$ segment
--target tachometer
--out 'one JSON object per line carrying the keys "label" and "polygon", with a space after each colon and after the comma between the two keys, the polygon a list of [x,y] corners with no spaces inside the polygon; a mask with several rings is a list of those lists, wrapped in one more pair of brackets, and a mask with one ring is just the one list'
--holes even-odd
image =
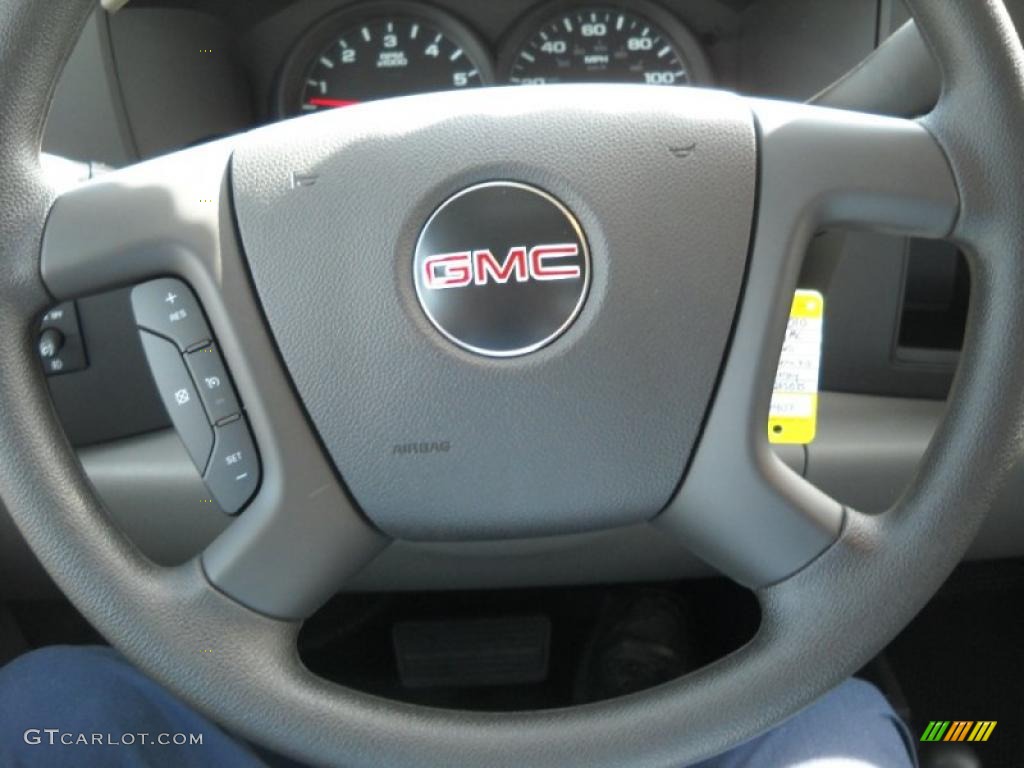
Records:
{"label": "tachometer", "polygon": [[478,86],[493,80],[489,57],[472,32],[455,20],[430,8],[416,4],[377,4],[354,11],[349,10],[320,23],[299,44],[286,65],[279,95],[279,111],[286,115],[351,105],[359,102],[402,95]]}
{"label": "tachometer", "polygon": [[708,77],[706,62],[695,39],[674,19],[656,6],[632,2],[621,6],[569,6],[558,12],[548,12],[527,21],[502,58],[501,73],[512,84],[540,84],[574,82],[627,82],[660,85],[682,85],[706,81]]}

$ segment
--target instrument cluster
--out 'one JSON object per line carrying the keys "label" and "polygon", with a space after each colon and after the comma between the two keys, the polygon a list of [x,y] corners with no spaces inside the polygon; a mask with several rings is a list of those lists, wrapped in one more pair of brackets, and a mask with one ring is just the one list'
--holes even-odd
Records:
{"label": "instrument cluster", "polygon": [[579,82],[622,82],[660,86],[709,85],[712,78],[708,61],[696,37],[666,9],[652,2],[602,3],[555,1],[527,14],[507,32],[497,50],[491,50],[468,24],[446,11],[419,2],[377,2],[346,7],[317,21],[295,44],[285,62],[278,81],[276,103],[279,116],[286,117],[388,97],[499,84],[526,85]]}

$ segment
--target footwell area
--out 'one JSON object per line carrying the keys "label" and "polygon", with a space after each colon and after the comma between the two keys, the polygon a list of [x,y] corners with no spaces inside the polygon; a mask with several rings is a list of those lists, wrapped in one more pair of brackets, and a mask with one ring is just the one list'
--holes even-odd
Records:
{"label": "footwell area", "polygon": [[[342,684],[386,697],[441,707],[497,711],[553,708],[611,697],[658,684],[724,656],[750,639],[758,627],[759,613],[754,595],[722,579],[674,585],[610,586],[389,595],[350,595],[337,597],[304,625],[299,641],[300,655],[311,671]],[[454,627],[467,620],[516,618],[534,622],[540,617],[550,622],[547,671],[542,680],[504,685],[466,685],[456,673],[448,684],[408,686],[402,683],[392,630],[415,623],[452,621]]]}
{"label": "footwell area", "polygon": [[[969,745],[985,768],[1019,768],[1024,762],[1024,560],[969,564],[961,567],[915,620],[890,646],[885,654],[908,702],[915,739],[920,737],[931,720],[967,721],[992,720],[999,722],[986,743]],[[949,751],[950,745],[941,743],[921,745],[922,756],[940,758]]]}

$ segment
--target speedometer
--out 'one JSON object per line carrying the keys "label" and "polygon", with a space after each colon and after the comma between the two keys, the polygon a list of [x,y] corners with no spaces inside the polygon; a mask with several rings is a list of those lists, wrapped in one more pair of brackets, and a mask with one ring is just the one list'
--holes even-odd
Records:
{"label": "speedometer", "polygon": [[681,85],[706,81],[707,70],[704,58],[695,39],[674,19],[656,6],[632,2],[622,6],[569,6],[560,11],[529,19],[502,58],[502,73],[512,84],[541,84],[575,82],[626,82],[659,85]]}
{"label": "speedometer", "polygon": [[411,3],[379,3],[341,13],[321,22],[303,38],[290,57],[281,79],[278,111],[284,116],[353,104],[387,97],[478,86],[493,81],[488,54],[470,31],[454,19],[431,8]]}

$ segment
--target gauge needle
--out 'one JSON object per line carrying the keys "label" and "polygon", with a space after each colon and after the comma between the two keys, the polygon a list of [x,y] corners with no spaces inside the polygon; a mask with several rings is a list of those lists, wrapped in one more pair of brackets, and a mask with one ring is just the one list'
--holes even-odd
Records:
{"label": "gauge needle", "polygon": [[308,99],[307,103],[314,106],[321,107],[345,107],[358,104],[359,102],[355,100],[333,99],[331,98],[316,97]]}

